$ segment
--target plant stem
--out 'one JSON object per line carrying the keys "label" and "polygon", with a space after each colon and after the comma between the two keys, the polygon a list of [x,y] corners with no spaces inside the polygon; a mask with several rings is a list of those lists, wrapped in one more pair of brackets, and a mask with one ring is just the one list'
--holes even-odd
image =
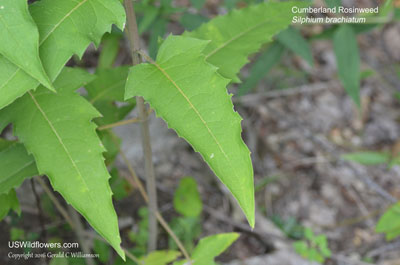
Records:
{"label": "plant stem", "polygon": [[[157,228],[156,212],[158,211],[157,206],[157,198],[155,178],[154,169],[152,159],[152,153],[149,128],[148,119],[148,114],[143,97],[137,97],[137,106],[139,110],[139,119],[141,120],[142,146],[144,154],[145,164],[146,187],[149,200],[149,229],[148,252],[155,250],[157,246]],[[127,18],[127,28],[126,33],[128,37],[132,59],[132,64],[136,65],[141,63],[141,58],[137,52],[140,48],[140,42],[134,8],[132,0],[126,0],[124,1]]]}
{"label": "plant stem", "polygon": [[109,124],[101,126],[98,127],[97,130],[100,131],[109,129],[117,127],[124,125],[133,124],[131,123],[136,123],[140,122],[140,119],[138,118],[134,118],[126,120],[125,120]]}
{"label": "plant stem", "polygon": [[35,179],[43,189],[50,199],[54,204],[57,209],[63,217],[68,223],[71,227],[73,230],[74,228],[74,223],[68,213],[63,206],[62,206],[53,193],[43,180],[39,177],[35,177]]}
{"label": "plant stem", "polygon": [[[149,198],[145,191],[143,186],[140,180],[125,154],[121,149],[120,153],[124,161],[127,166],[132,178],[126,177],[125,177],[132,187],[137,187],[142,196],[146,203],[149,203]],[[190,265],[192,264],[188,253],[182,243],[176,235],[162,216],[158,210],[155,213],[157,219],[160,224],[167,232],[172,238],[175,242],[183,254],[185,258],[188,262],[187,264]]]}
{"label": "plant stem", "polygon": [[41,229],[41,236],[46,239],[47,236],[46,233],[44,218],[43,214],[43,210],[41,206],[40,197],[38,193],[37,192],[33,179],[30,180],[32,190],[34,195],[36,204],[38,211],[39,221]]}
{"label": "plant stem", "polygon": [[[72,220],[74,224],[74,229],[82,250],[85,254],[90,254],[91,252],[89,244],[87,240],[83,236],[85,230],[81,221],[80,218],[79,214],[71,207],[73,206],[68,206],[68,210]],[[89,258],[85,260],[85,261],[87,265],[95,265],[95,261]]]}

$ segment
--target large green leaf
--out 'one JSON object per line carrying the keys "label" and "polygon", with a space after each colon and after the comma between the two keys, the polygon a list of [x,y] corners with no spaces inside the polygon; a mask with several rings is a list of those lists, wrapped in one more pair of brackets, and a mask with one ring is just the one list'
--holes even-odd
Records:
{"label": "large green leaf", "polygon": [[[196,247],[193,252],[191,259],[193,265],[215,265],[214,258],[220,255],[230,246],[238,239],[239,235],[238,233],[226,233],[224,234],[219,234],[206,237],[201,239]],[[184,265],[186,261],[181,261],[173,263],[175,265]]]}
{"label": "large green leaf", "polygon": [[[76,209],[81,213],[97,232],[101,234],[115,249],[124,258],[124,253],[120,247],[120,241],[117,218],[111,199],[112,193],[108,181],[110,177],[105,165],[102,154],[105,150],[96,133],[96,125],[90,120],[101,115],[84,98],[70,89],[58,89],[56,84],[65,84],[64,77],[74,78],[68,70],[59,76],[61,80],[54,82],[59,93],[50,92],[41,86],[36,91],[27,93],[1,112],[0,116],[7,116],[14,125],[15,133],[35,159],[39,173],[48,176],[53,187],[57,191]],[[80,87],[76,83],[74,87]]]}
{"label": "large green leaf", "polygon": [[70,57],[74,54],[81,56],[91,42],[98,46],[104,33],[111,31],[111,25],[115,24],[122,30],[125,22],[125,12],[121,4],[118,0],[42,0],[30,5],[30,11],[39,29],[40,39],[40,55],[46,71],[52,80],[54,80]]}
{"label": "large green leaf", "polygon": [[16,193],[14,189],[13,189],[8,192],[9,193],[1,194],[0,195],[0,221],[8,214],[10,210],[12,210],[17,213],[20,214],[21,212],[19,202]]}
{"label": "large green leaf", "polygon": [[165,120],[170,128],[174,129],[180,136],[187,140],[204,159],[215,173],[234,195],[242,208],[251,226],[254,226],[254,200],[253,169],[249,151],[241,137],[241,118],[238,113],[234,111],[231,97],[226,90],[226,86],[230,81],[218,75],[216,67],[207,63],[202,52],[209,42],[190,38],[170,35],[164,42],[160,48],[156,62],[149,64],[141,64],[132,68],[128,77],[126,89],[126,99],[135,96],[143,96],[155,110],[157,114]]}
{"label": "large green leaf", "polygon": [[35,163],[34,159],[31,155],[27,154],[25,147],[21,144],[12,144],[11,146],[0,152],[0,194],[8,193],[11,189],[16,188],[21,185],[26,178],[31,177],[38,174]]}
{"label": "large green leaf", "polygon": [[[41,83],[45,86],[52,89],[52,86],[50,80],[45,72],[39,57],[39,32],[28,10],[28,5],[26,0],[4,0],[0,2],[0,39],[2,40],[0,43],[0,54],[2,55],[8,60],[23,70],[27,74]],[[7,96],[6,91],[5,94]]]}
{"label": "large green leaf", "polygon": [[198,29],[192,32],[187,32],[183,35],[211,41],[204,51],[207,61],[219,68],[219,73],[235,82],[239,82],[237,75],[239,71],[248,61],[247,56],[258,51],[262,44],[269,42],[275,34],[284,29],[291,23],[294,13],[291,11],[293,6],[307,6],[308,2],[268,2],[250,6],[246,8],[238,10],[233,10],[226,15],[217,17],[199,27]]}
{"label": "large green leaf", "polygon": [[[40,56],[44,67],[51,81],[54,81],[66,63],[73,54],[82,55],[88,45],[93,41],[97,46],[104,33],[111,30],[111,25],[115,24],[122,29],[125,22],[125,13],[121,3],[117,0],[42,0],[30,5],[30,11],[33,18],[38,27],[40,39],[39,40],[39,45]],[[38,82],[19,68],[4,58],[0,56],[0,101],[0,109],[6,106],[19,97],[20,97],[28,91],[36,88],[40,84]],[[8,95],[3,99],[3,94]]]}
{"label": "large green leaf", "polygon": [[344,87],[346,91],[358,106],[360,106],[360,59],[356,35],[353,30],[351,26],[343,24],[336,31],[333,38],[334,50],[336,56],[338,71],[339,78]]}

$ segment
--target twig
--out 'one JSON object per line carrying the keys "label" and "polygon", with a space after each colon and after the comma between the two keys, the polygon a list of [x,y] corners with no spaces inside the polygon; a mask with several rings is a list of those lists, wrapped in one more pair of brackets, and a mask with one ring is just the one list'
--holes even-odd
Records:
{"label": "twig", "polygon": [[101,126],[98,127],[97,130],[100,131],[109,129],[124,125],[133,124],[131,123],[136,123],[140,122],[140,119],[138,118],[133,118],[131,119],[125,120],[109,124]]}
{"label": "twig", "polygon": [[[88,231],[82,231],[82,232],[84,236],[99,240],[100,241],[107,243],[108,243],[105,239],[98,235],[93,233],[94,232]],[[136,257],[126,249],[121,247],[121,249],[125,252],[126,256],[132,260],[133,261],[140,265],[143,265],[143,262],[139,260],[140,259]]]}
{"label": "twig", "polygon": [[367,257],[371,258],[382,255],[383,254],[387,252],[392,251],[398,249],[399,249],[400,252],[400,241],[396,241],[398,242],[391,243],[378,248],[371,251],[367,253]]}
{"label": "twig", "polygon": [[[75,224],[65,208],[63,207],[44,181],[38,177],[36,179],[42,187],[56,207],[65,219],[69,224],[74,231],[76,226]],[[140,260],[127,250],[121,247],[124,252],[125,252],[126,256],[135,262],[139,264],[143,264]],[[99,236],[90,232],[88,232],[84,230],[81,231],[83,235],[90,236],[91,238],[95,238],[104,242],[108,243],[106,240]],[[76,211],[72,209],[72,212],[73,210],[76,214]],[[79,218],[78,214],[77,217]]]}
{"label": "twig", "polygon": [[[125,125],[129,125],[129,124],[142,122],[140,118],[135,117],[135,118],[130,119],[117,122],[100,126],[96,129],[100,131],[109,129]],[[147,116],[151,114],[154,111],[151,109],[150,108],[147,112]]]}
{"label": "twig", "polygon": [[63,217],[68,223],[71,227],[73,230],[74,228],[74,223],[70,217],[68,213],[65,209],[60,203],[53,193],[46,184],[40,177],[35,177],[35,179],[43,189],[55,206],[60,213]]}
{"label": "twig", "polygon": [[331,259],[335,260],[339,263],[337,264],[348,265],[370,265],[370,263],[367,263],[362,261],[352,260],[343,255],[338,254],[333,254],[331,257]]}
{"label": "twig", "polygon": [[33,179],[30,179],[31,185],[32,190],[35,198],[36,204],[38,210],[38,214],[41,230],[41,234],[43,238],[44,238],[48,237],[46,235],[45,223],[43,214],[43,210],[41,206],[39,193],[38,195],[34,181]]}
{"label": "twig", "polygon": [[346,219],[338,223],[331,225],[321,225],[320,227],[324,228],[325,229],[335,229],[341,227],[351,226],[369,219],[381,214],[386,211],[389,207],[384,207],[384,208],[372,211],[369,213],[365,215],[359,216],[354,218]]}
{"label": "twig", "polygon": [[[72,220],[74,224],[74,230],[80,244],[80,246],[83,252],[88,254],[91,253],[89,244],[83,236],[83,232],[85,231],[83,225],[77,212],[70,206],[68,206],[68,210]],[[86,259],[87,264],[90,265],[95,265],[95,262],[91,259]]]}
{"label": "twig", "polygon": [[[127,158],[125,154],[121,149],[120,153],[124,161],[127,166],[132,178],[126,177],[125,177],[132,187],[136,187],[140,190],[139,191],[146,203],[149,203],[149,198],[145,191],[145,190],[140,180],[128,159]],[[172,230],[168,224],[159,212],[158,209],[155,213],[155,215],[157,219],[160,224],[167,232],[172,238],[175,242],[183,254],[186,260],[190,261],[190,257],[187,251],[180,240],[179,239]],[[114,137],[113,140],[115,140]],[[190,262],[189,265],[191,264]]]}
{"label": "twig", "polygon": [[[149,252],[155,250],[157,246],[157,237],[158,231],[157,222],[155,214],[157,211],[157,198],[154,169],[152,159],[152,152],[149,129],[149,124],[147,118],[148,114],[143,97],[137,97],[137,106],[139,110],[139,119],[141,120],[142,142],[142,146],[144,154],[145,164],[146,186],[147,192],[149,199],[149,233],[148,250]],[[140,42],[134,8],[132,0],[125,0],[124,3],[127,16],[127,29],[126,33],[128,36],[133,65],[141,64],[141,59],[137,52],[140,48]]]}

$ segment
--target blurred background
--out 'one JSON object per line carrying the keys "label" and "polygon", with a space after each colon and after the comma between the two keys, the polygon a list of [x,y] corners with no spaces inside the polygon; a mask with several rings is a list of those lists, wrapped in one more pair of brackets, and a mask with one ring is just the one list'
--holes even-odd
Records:
{"label": "blurred background", "polygon": [[[198,154],[160,119],[151,114],[150,125],[158,192],[158,202],[161,213],[188,250],[192,251],[198,239],[211,234],[235,231],[241,233],[240,238],[216,260],[220,265],[275,265],[328,264],[365,264],[400,265],[400,211],[391,211],[392,218],[382,220],[379,232],[393,232],[390,240],[376,230],[377,223],[390,206],[400,200],[400,169],[398,156],[400,151],[400,16],[400,1],[393,1],[386,20],[351,25],[358,49],[349,60],[360,60],[359,78],[360,90],[360,107],[356,105],[338,76],[338,67],[343,71],[353,71],[344,64],[339,65],[337,50],[355,40],[334,38],[341,25],[307,24],[293,25],[254,55],[240,73],[242,83],[229,85],[236,109],[243,118],[243,137],[252,152],[257,208],[255,230],[248,226],[240,209],[225,187],[221,184]],[[148,208],[137,190],[126,181],[130,173],[127,165],[118,153],[119,145],[140,178],[144,175],[139,126],[135,123],[100,132],[102,139],[109,142],[106,158],[113,177],[110,182],[114,193],[114,203],[119,219],[123,244],[138,256],[146,253]],[[0,264],[85,264],[85,259],[13,261],[7,258],[9,240],[38,240],[42,242],[77,242],[77,237],[55,207],[48,194],[34,181],[26,181],[17,191],[22,211],[21,217],[11,212],[0,224]],[[259,2],[255,0],[143,0],[135,3],[143,45],[154,59],[160,40],[170,34],[180,34],[186,30],[192,30],[218,15]],[[83,67],[93,74],[98,66],[117,65],[130,65],[128,46],[122,32],[115,29],[104,37],[98,50],[92,45],[82,58],[73,58],[67,65]],[[93,238],[89,244],[100,257],[94,264],[125,264],[105,243]],[[113,102],[114,115],[121,115],[129,119],[137,116],[133,103]],[[173,240],[160,228],[158,249],[178,249]],[[369,0],[342,0],[344,6],[375,7],[384,2]],[[182,193],[189,194],[182,201],[188,204],[186,208],[198,209],[198,213],[192,215],[178,200]],[[338,5],[341,1],[315,1],[314,6]],[[122,77],[116,77],[110,82],[123,87]],[[10,126],[1,136],[12,139]],[[61,204],[68,208],[61,196],[54,193]],[[100,112],[109,110],[100,104]],[[104,120],[99,125],[111,123]],[[118,139],[118,144],[109,139]],[[84,228],[91,229],[85,222]],[[93,81],[101,84],[104,80]]]}

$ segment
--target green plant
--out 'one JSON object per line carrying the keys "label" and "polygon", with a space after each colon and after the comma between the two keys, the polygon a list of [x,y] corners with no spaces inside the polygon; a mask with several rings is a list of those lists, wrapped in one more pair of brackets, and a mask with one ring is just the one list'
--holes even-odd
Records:
{"label": "green plant", "polygon": [[287,237],[294,239],[300,239],[303,237],[304,231],[304,227],[299,224],[296,219],[292,217],[288,218],[285,220],[280,217],[281,216],[274,215],[271,219],[275,225],[283,231]]}
{"label": "green plant", "polygon": [[314,234],[311,228],[305,228],[304,233],[304,239],[306,240],[297,241],[293,244],[295,251],[302,256],[312,261],[316,261],[322,263],[328,258],[331,256],[331,252],[328,246],[327,240],[325,235],[314,235]]}
{"label": "green plant", "polygon": [[[201,232],[201,219],[200,215],[203,209],[203,205],[200,196],[195,179],[190,177],[186,177],[181,180],[179,185],[175,192],[173,201],[175,210],[182,215],[171,220],[170,225],[175,234],[182,240],[182,242],[189,253],[193,252],[194,244],[194,240],[200,236]],[[169,249],[177,249],[177,246],[173,238],[169,238]]]}
{"label": "green plant", "polygon": [[[125,253],[121,246],[117,217],[112,202],[111,186],[120,186],[117,172],[110,173],[106,166],[111,166],[120,149],[120,139],[107,129],[120,123],[135,106],[139,109],[145,155],[147,186],[147,194],[141,194],[149,203],[149,228],[148,251],[155,249],[157,233],[156,218],[167,227],[157,211],[154,177],[151,156],[151,144],[147,119],[148,112],[141,95],[167,124],[190,143],[237,199],[252,227],[254,226],[254,200],[253,171],[249,151],[241,137],[241,117],[235,111],[226,87],[231,82],[239,82],[238,71],[248,62],[247,58],[289,25],[292,17],[290,10],[293,5],[306,6],[306,2],[263,3],[232,11],[224,16],[220,16],[181,36],[170,36],[164,40],[158,39],[164,32],[165,14],[180,11],[170,7],[170,1],[162,2],[161,9],[151,8],[152,1],[145,1],[138,6],[142,15],[138,29],[132,2],[124,0],[125,7],[117,0],[41,0],[28,5],[27,0],[6,0],[1,3],[0,13],[1,23],[0,64],[0,132],[11,123],[18,141],[1,140],[0,165],[0,197],[5,198],[0,207],[5,216],[11,208],[20,212],[14,190],[26,179],[38,175],[47,175],[53,188],[86,219],[91,226],[125,259]],[[196,264],[208,264],[237,238],[236,233],[205,238],[194,248],[192,257]],[[81,58],[90,43],[103,46],[98,67],[93,75],[80,68],[65,66],[73,55]],[[134,66],[113,66],[122,37],[120,30],[124,30],[128,16],[126,35],[130,42]],[[147,31],[154,24],[149,57],[140,49],[138,33]],[[156,252],[143,258],[147,263],[162,253],[168,256],[167,262],[177,258],[176,252]],[[189,213],[176,202],[177,211],[191,217],[199,215],[198,207]],[[203,245],[210,243],[217,245],[212,253]],[[81,95],[75,91],[84,86],[88,95]],[[58,209],[69,222],[68,214],[57,204]],[[175,238],[185,258],[189,258],[179,241]],[[97,243],[96,250],[104,252],[103,246]],[[197,8],[201,8],[202,2],[192,1]],[[119,190],[118,198],[127,195]],[[110,175],[114,176],[110,186]],[[140,63],[143,58],[148,63]]]}

